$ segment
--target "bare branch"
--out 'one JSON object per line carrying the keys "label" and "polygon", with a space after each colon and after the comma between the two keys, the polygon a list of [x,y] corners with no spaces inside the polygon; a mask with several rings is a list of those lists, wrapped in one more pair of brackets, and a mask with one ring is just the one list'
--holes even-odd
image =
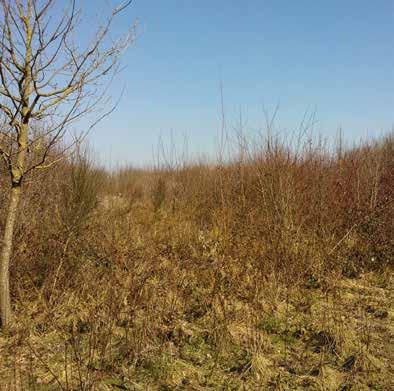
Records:
{"label": "bare branch", "polygon": [[[116,105],[107,110],[103,110],[107,92],[106,81],[110,82],[118,70],[119,59],[124,50],[134,41],[135,25],[131,26],[129,31],[120,39],[111,41],[109,34],[116,18],[130,6],[132,0],[123,1],[111,10],[102,26],[99,26],[89,44],[82,49],[73,43],[78,33],[79,12],[76,0],[67,0],[63,13],[59,13],[58,7],[64,5],[65,0],[0,0],[0,94],[0,110],[4,115],[14,136],[10,138],[10,149],[8,153],[2,147],[0,153],[9,163],[10,172],[16,172],[19,180],[26,174],[35,169],[44,168],[54,164],[50,157],[53,148],[63,137],[72,124],[81,119],[102,110],[82,134],[86,133],[115,109]],[[46,144],[40,155],[28,156],[38,141],[31,133],[32,123],[42,127],[40,137],[46,137]]]}

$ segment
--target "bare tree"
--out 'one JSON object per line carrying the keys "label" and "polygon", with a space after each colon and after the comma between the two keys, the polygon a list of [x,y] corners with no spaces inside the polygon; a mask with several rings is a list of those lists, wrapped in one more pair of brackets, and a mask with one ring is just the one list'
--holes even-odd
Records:
{"label": "bare tree", "polygon": [[0,304],[2,327],[10,326],[13,319],[10,299],[9,278],[9,268],[13,245],[13,237],[23,182],[27,174],[34,170],[46,168],[54,164],[62,154],[56,146],[74,122],[93,113],[91,127],[111,111],[97,112],[98,107],[106,107],[107,87],[118,67],[120,56],[133,40],[133,26],[117,40],[113,40],[110,34],[115,18],[130,5],[131,1],[126,1],[113,8],[102,24],[98,26],[92,39],[82,48],[83,35],[77,36],[81,13],[77,6],[76,0],[0,0],[0,111],[4,120],[0,132],[0,155],[4,161],[10,176],[9,202],[4,229],[1,253],[0,284]]}

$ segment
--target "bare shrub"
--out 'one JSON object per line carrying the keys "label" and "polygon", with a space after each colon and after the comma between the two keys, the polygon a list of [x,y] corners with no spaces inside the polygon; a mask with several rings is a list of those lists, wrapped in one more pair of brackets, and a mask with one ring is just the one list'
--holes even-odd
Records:
{"label": "bare shrub", "polygon": [[[158,170],[128,170],[105,174],[97,171],[83,155],[60,166],[56,173],[36,177],[27,189],[26,202],[36,206],[20,220],[25,224],[19,243],[29,241],[29,246],[19,246],[18,261],[12,268],[17,315],[20,320],[17,335],[0,339],[0,354],[7,359],[0,366],[0,377],[4,384],[26,383],[57,389],[78,389],[93,390],[108,387],[136,389],[226,389],[230,386],[236,389],[339,389],[350,384],[356,389],[372,388],[388,389],[390,350],[384,342],[390,334],[392,272],[393,170],[392,137],[333,152],[322,141],[312,145],[307,140],[297,151],[282,140],[270,137],[259,144],[242,141],[242,154],[236,154],[233,160],[216,164],[201,161]],[[127,201],[135,187],[142,189],[137,202],[129,202],[126,207],[95,208],[96,198],[117,197]],[[71,231],[67,252],[64,246]]]}

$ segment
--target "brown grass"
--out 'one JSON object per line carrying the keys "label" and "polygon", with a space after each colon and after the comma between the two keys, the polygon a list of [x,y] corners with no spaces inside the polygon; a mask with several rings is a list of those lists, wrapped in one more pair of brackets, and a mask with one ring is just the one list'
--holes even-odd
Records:
{"label": "brown grass", "polygon": [[[110,174],[94,167],[86,155],[60,165],[51,172],[39,173],[27,183],[12,268],[12,297],[18,321],[14,330],[0,335],[0,390],[302,390],[392,390],[390,366],[393,354],[388,340],[393,336],[392,278],[393,240],[394,138],[390,135],[381,140],[346,149],[340,146],[332,153],[322,143],[298,142],[296,148],[270,136],[259,143],[243,140],[230,162],[167,165],[149,170],[124,170]],[[6,178],[1,176],[1,188],[6,190]],[[2,189],[0,196],[2,205],[7,195]]]}

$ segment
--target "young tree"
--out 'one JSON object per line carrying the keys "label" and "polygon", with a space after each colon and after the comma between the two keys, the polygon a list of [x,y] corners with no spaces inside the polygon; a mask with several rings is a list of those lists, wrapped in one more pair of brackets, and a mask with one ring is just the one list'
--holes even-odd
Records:
{"label": "young tree", "polygon": [[[4,120],[0,132],[0,154],[6,165],[10,178],[9,201],[4,228],[1,252],[0,283],[0,300],[1,322],[3,327],[9,326],[13,318],[10,300],[9,277],[9,267],[12,254],[14,228],[17,220],[22,184],[27,174],[35,170],[49,167],[58,160],[55,152],[59,153],[59,147],[54,148],[77,120],[93,114],[91,128],[112,110],[102,111],[105,106],[107,86],[118,68],[120,56],[133,40],[133,26],[117,40],[113,40],[110,34],[115,18],[129,6],[132,0],[126,1],[113,8],[102,24],[98,26],[92,39],[83,45],[80,43],[86,39],[82,33],[77,36],[81,15],[75,0],[0,0],[0,111]],[[101,113],[97,113],[97,108],[101,108]]]}

